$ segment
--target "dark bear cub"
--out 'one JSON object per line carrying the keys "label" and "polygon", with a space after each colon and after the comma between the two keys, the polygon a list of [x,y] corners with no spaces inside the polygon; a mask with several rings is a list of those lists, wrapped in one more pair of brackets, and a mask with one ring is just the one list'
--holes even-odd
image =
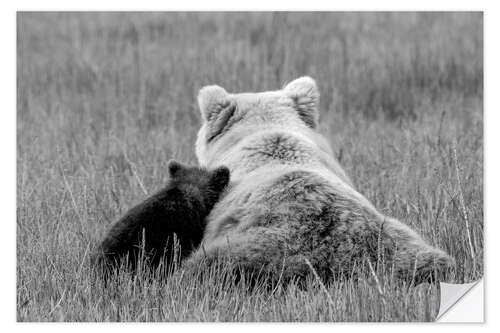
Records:
{"label": "dark bear cub", "polygon": [[212,170],[207,170],[202,168],[185,166],[178,162],[171,160],[168,164],[170,179],[166,187],[131,209],[111,227],[106,236],[99,246],[95,259],[101,267],[108,269],[118,266],[123,258],[128,258],[127,265],[134,270],[140,257],[148,266],[155,268],[163,261],[167,270],[171,267],[173,260],[182,259],[188,256],[201,242],[205,228],[205,219],[229,182],[230,173],[228,168],[222,167]]}

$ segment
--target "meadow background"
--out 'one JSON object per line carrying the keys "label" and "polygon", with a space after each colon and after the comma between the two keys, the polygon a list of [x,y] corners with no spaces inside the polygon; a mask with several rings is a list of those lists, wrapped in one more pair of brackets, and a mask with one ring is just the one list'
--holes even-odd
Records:
{"label": "meadow background", "polygon": [[206,84],[219,84],[231,92],[275,90],[299,76],[309,75],[317,81],[321,94],[321,132],[331,141],[338,158],[358,189],[384,213],[397,217],[421,233],[426,240],[452,254],[459,266],[449,282],[470,282],[483,275],[483,13],[84,13],[17,13],[17,320],[25,321],[433,321],[439,308],[438,287],[430,285],[409,288],[369,276],[359,281],[339,281],[323,287],[313,278],[305,289],[293,285],[288,288],[246,290],[215,270],[201,281],[185,277],[181,269],[167,281],[120,271],[113,283],[106,285],[93,273],[87,258],[112,222],[133,205],[161,187],[167,181],[166,162],[172,158],[195,164],[194,139],[201,122],[195,95]]}

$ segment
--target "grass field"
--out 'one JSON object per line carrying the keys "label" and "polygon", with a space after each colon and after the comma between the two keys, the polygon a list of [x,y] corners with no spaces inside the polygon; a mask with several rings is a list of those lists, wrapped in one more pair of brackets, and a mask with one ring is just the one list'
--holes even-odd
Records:
{"label": "grass field", "polygon": [[315,78],[321,91],[321,132],[330,140],[340,161],[360,191],[384,213],[395,216],[420,232],[430,242],[454,256],[459,266],[451,282],[469,282],[483,275],[483,21],[481,13],[318,13],[314,14],[226,13],[19,13],[17,45],[17,317],[18,321],[429,321],[436,317],[439,303],[438,287],[429,285],[410,288],[370,276],[359,281],[337,281],[324,287],[312,278],[305,289],[294,285],[269,291],[262,287],[249,292],[244,285],[221,279],[221,272],[213,271],[201,280],[190,278],[180,270],[168,280],[151,279],[142,274],[132,277],[123,272],[107,287],[93,273],[87,258],[109,225],[131,206],[158,189],[167,181],[166,162],[171,158],[195,164],[194,139],[200,124],[196,93],[205,84],[218,84],[233,92],[272,90],[304,74]]}

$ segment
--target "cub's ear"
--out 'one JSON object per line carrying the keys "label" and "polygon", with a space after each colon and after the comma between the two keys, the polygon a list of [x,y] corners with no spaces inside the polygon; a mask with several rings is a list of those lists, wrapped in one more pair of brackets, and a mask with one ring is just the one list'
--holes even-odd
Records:
{"label": "cub's ear", "polygon": [[179,171],[186,167],[184,167],[182,164],[174,160],[169,160],[168,163],[168,168],[169,174],[171,178],[175,178]]}
{"label": "cub's ear", "polygon": [[230,171],[227,167],[223,166],[221,166],[212,171],[212,177],[210,181],[211,184],[216,190],[221,191],[228,185],[230,178]]}
{"label": "cub's ear", "polygon": [[199,105],[203,120],[207,123],[207,141],[211,141],[216,136],[220,134],[226,126],[236,110],[236,102],[230,98],[229,94],[221,87],[217,86],[208,86],[201,89],[198,96]]}
{"label": "cub's ear", "polygon": [[294,106],[302,120],[310,127],[314,129],[318,126],[319,114],[318,108],[320,95],[315,81],[311,78],[306,76],[297,79],[291,82],[284,87],[285,94],[292,99]]}

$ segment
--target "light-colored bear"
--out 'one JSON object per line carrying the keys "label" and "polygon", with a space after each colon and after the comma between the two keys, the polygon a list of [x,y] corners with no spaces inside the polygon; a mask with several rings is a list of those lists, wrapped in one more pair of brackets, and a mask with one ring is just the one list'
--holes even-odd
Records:
{"label": "light-colored bear", "polygon": [[229,94],[220,86],[208,86],[201,89],[198,99],[203,122],[196,143],[196,152],[200,165],[210,168],[227,165],[231,172],[231,184],[223,197],[216,205],[209,216],[202,246],[189,259],[190,264],[224,255],[246,272],[279,275],[284,278],[304,277],[311,273],[311,265],[322,278],[328,279],[340,274],[353,275],[357,265],[369,263],[372,267],[382,262],[389,263],[397,277],[408,278],[417,283],[428,279],[434,273],[446,270],[454,261],[444,252],[426,243],[418,234],[402,223],[379,213],[365,197],[355,190],[349,178],[334,157],[328,143],[317,131],[319,116],[319,92],[314,79],[302,77],[286,85],[283,90],[258,93]]}

